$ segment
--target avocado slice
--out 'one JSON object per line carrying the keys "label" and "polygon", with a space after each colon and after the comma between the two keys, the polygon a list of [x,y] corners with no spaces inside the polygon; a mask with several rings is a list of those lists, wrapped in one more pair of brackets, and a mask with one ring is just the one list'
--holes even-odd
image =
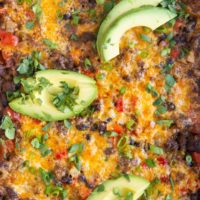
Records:
{"label": "avocado slice", "polygon": [[149,6],[144,6],[137,9],[133,9],[129,11],[117,19],[112,25],[103,37],[103,40],[102,40],[100,45],[99,46],[101,59],[106,62],[117,56],[120,52],[119,48],[120,40],[124,33],[133,27],[142,26],[148,27],[153,30],[164,24],[170,20],[176,17],[176,14],[166,9],[157,7]]}
{"label": "avocado slice", "polygon": [[[97,94],[97,89],[96,82],[92,79],[86,76],[79,73],[69,71],[59,70],[43,70],[45,71],[40,71],[35,74],[35,78],[29,78],[28,81],[30,84],[37,84],[41,78],[45,78],[44,79],[49,81],[51,85],[49,85],[40,91],[33,91],[32,98],[28,98],[24,99],[21,97],[14,100],[9,103],[9,106],[16,112],[44,121],[54,121],[63,120],[74,116],[78,114],[91,104],[94,99],[96,98]],[[62,91],[61,84],[63,82],[68,84],[71,87],[75,87],[79,88],[78,96],[76,100],[76,105],[74,105],[73,110],[67,107],[65,108],[65,112],[60,111],[52,102],[55,97],[55,95]],[[40,99],[40,102],[36,101]]]}
{"label": "avocado slice", "polygon": [[108,31],[109,28],[116,19],[125,13],[135,8],[138,8],[142,6],[147,5],[157,6],[162,0],[122,0],[111,10],[103,21],[99,29],[97,37],[97,49],[100,54],[100,49],[99,47],[103,38],[104,38],[104,34]]}
{"label": "avocado slice", "polygon": [[88,200],[115,200],[126,199],[127,196],[133,197],[128,199],[136,200],[143,194],[144,190],[148,187],[150,183],[145,179],[141,177],[133,175],[123,175],[115,179],[108,180],[104,182],[96,188],[95,189],[87,199]]}

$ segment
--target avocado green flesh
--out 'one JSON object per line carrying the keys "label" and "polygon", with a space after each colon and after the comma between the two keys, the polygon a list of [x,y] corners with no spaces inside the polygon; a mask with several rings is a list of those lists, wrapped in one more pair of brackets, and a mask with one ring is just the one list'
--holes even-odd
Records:
{"label": "avocado green flesh", "polygon": [[147,5],[157,6],[162,0],[122,0],[115,6],[114,7],[108,14],[102,23],[99,30],[97,38],[97,49],[100,54],[100,49],[99,47],[104,37],[104,35],[108,30],[109,28],[116,19],[125,13],[135,8],[138,8],[142,6]]}
{"label": "avocado green flesh", "polygon": [[123,176],[120,177],[116,179],[110,180],[108,180],[103,183],[104,187],[104,191],[100,192],[98,191],[98,187],[94,190],[88,198],[87,200],[117,200],[122,199],[124,198],[120,198],[112,191],[116,190],[119,191],[122,197],[125,197],[130,191],[133,195],[133,200],[137,200],[143,193],[145,189],[149,186],[149,182],[143,178],[138,176],[130,175],[129,176],[129,180],[128,180]]}
{"label": "avocado green flesh", "polygon": [[[84,110],[86,107],[90,105],[97,95],[97,88],[94,80],[86,76],[73,72],[58,70],[44,70],[46,71],[36,72],[36,80],[41,77],[43,77],[50,81],[52,85],[47,87],[43,89],[41,93],[34,92],[34,99],[41,99],[42,103],[33,102],[30,98],[22,102],[21,98],[16,99],[10,102],[9,105],[13,110],[22,114],[44,121],[54,121],[63,120],[72,117],[77,114]],[[77,101],[76,99],[77,105],[73,106],[73,111],[66,107],[65,113],[58,110],[52,103],[53,98],[56,93],[63,91],[60,87],[60,81],[64,81],[70,86],[75,87],[79,87],[79,93]]]}
{"label": "avocado green flesh", "polygon": [[141,26],[147,27],[153,30],[154,30],[172,19],[176,17],[176,14],[169,11],[169,10],[162,8],[150,6],[144,6],[137,9],[135,9],[131,10],[116,20],[109,29],[104,38],[99,47],[101,51],[100,54],[102,60],[106,62],[117,56],[120,52],[119,47],[121,37],[123,36],[125,32],[134,27]]}

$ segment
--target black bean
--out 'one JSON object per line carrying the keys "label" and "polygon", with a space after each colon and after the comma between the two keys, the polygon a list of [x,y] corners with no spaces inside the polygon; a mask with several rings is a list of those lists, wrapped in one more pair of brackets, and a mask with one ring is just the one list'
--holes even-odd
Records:
{"label": "black bean", "polygon": [[107,127],[107,123],[103,121],[97,123],[95,123],[92,125],[91,130],[94,131],[99,131],[100,134],[104,134],[106,131]]}
{"label": "black bean", "polygon": [[63,19],[66,20],[72,19],[72,17],[71,13],[67,13],[63,15]]}
{"label": "black bean", "polygon": [[122,76],[122,79],[125,81],[130,82],[131,81],[131,77],[127,75]]}
{"label": "black bean", "polygon": [[112,121],[112,118],[110,117],[106,119],[107,124],[108,123]]}
{"label": "black bean", "polygon": [[166,106],[168,111],[174,111],[176,108],[177,107],[173,104],[175,103],[170,102],[166,102]]}
{"label": "black bean", "polygon": [[90,141],[91,139],[91,138],[90,134],[86,134],[86,140]]}
{"label": "black bean", "polygon": [[195,28],[197,23],[197,19],[194,17],[190,16],[188,19],[188,21],[186,25],[186,30],[185,28],[186,32],[192,32]]}
{"label": "black bean", "polygon": [[86,124],[82,123],[81,124],[77,124],[76,127],[78,130],[83,131],[88,129],[90,127]]}
{"label": "black bean", "polygon": [[170,65],[174,64],[174,60],[172,58],[168,58],[166,63],[168,64],[172,64]]}
{"label": "black bean", "polygon": [[65,175],[66,176],[62,177],[61,182],[65,184],[71,184],[73,180],[71,175],[67,175],[69,174]]}
{"label": "black bean", "polygon": [[162,41],[166,39],[167,38],[167,34],[164,33],[158,37],[158,41],[157,44],[159,45],[161,42]]}
{"label": "black bean", "polygon": [[82,182],[86,184],[85,185],[89,188],[93,188],[93,185],[88,182],[86,178],[82,173],[81,175],[79,175],[78,179],[80,179],[78,180]]}

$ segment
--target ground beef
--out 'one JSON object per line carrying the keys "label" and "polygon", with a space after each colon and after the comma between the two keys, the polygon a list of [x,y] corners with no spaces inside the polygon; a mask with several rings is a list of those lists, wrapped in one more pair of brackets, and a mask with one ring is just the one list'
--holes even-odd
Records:
{"label": "ground beef", "polygon": [[95,34],[92,32],[83,32],[79,37],[79,41],[83,42],[94,41],[96,38]]}
{"label": "ground beef", "polygon": [[130,159],[126,157],[122,156],[120,156],[119,159],[118,163],[119,167],[119,168],[123,173],[127,173],[129,170],[135,166],[137,166],[138,162],[138,160],[136,159]]}
{"label": "ground beef", "polygon": [[75,71],[79,70],[77,68],[74,64],[72,57],[69,55],[63,55],[59,52],[57,51],[55,51],[51,53],[49,60],[53,68],[58,69],[62,69]]}
{"label": "ground beef", "polygon": [[189,134],[191,135],[187,138],[187,144],[186,146],[188,151],[191,152],[196,152],[200,153],[200,137],[196,135],[192,134]]}
{"label": "ground beef", "polygon": [[190,196],[190,200],[199,200],[200,198],[200,189],[198,190],[194,193],[193,192]]}
{"label": "ground beef", "polygon": [[4,187],[0,186],[0,199],[5,200],[19,200],[19,198],[16,192],[11,188],[7,186],[2,186]]}

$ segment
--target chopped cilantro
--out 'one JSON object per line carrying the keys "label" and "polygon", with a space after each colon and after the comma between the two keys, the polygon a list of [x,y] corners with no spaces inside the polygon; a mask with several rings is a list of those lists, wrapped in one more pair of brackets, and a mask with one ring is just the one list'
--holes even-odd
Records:
{"label": "chopped cilantro", "polygon": [[25,27],[26,25],[26,28],[30,30],[33,29],[35,24],[34,25],[34,21],[27,21]]}
{"label": "chopped cilantro", "polygon": [[165,76],[165,90],[168,92],[170,92],[172,87],[175,85],[176,81],[172,75],[168,74]]}
{"label": "chopped cilantro", "polygon": [[120,89],[120,93],[121,95],[125,94],[126,90],[126,87],[124,86],[123,85]]}
{"label": "chopped cilantro", "polygon": [[145,162],[146,163],[148,167],[153,168],[157,165],[156,164],[154,160],[152,159],[146,159]]}
{"label": "chopped cilantro", "polygon": [[165,98],[162,96],[160,96],[160,97],[156,99],[153,103],[154,106],[159,106],[163,104],[164,102],[165,104]]}
{"label": "chopped cilantro", "polygon": [[133,126],[134,126],[135,122],[134,120],[132,120],[128,121],[128,123],[126,124],[126,128],[130,130],[132,130]]}
{"label": "chopped cilantro", "polygon": [[172,120],[158,120],[156,123],[159,125],[164,125],[168,127],[169,127],[175,122]]}
{"label": "chopped cilantro", "polygon": [[91,61],[87,58],[85,58],[84,63],[85,68],[88,68],[92,66]]}
{"label": "chopped cilantro", "polygon": [[165,114],[167,111],[167,107],[162,105],[158,106],[155,112],[156,115]]}
{"label": "chopped cilantro", "polygon": [[45,39],[44,38],[43,43],[46,45],[51,49],[56,49],[57,45],[50,40],[49,39]]}
{"label": "chopped cilantro", "polygon": [[146,90],[149,94],[150,92],[152,96],[157,97],[158,95],[158,93],[156,89],[149,83],[146,85]]}
{"label": "chopped cilantro", "polygon": [[140,38],[144,41],[145,41],[149,43],[151,43],[151,41],[152,41],[150,37],[144,34],[140,34]]}
{"label": "chopped cilantro", "polygon": [[102,184],[100,185],[96,188],[97,193],[98,192],[103,192],[105,190],[105,186]]}
{"label": "chopped cilantro", "polygon": [[84,144],[80,143],[79,143],[72,145],[69,149],[69,155],[70,153],[69,157],[69,161],[74,163],[77,169],[80,170],[81,168],[80,154],[82,153],[84,146]]}
{"label": "chopped cilantro", "polygon": [[164,153],[163,149],[159,147],[154,145],[150,145],[150,150],[151,152],[156,154],[159,155],[163,155]]}
{"label": "chopped cilantro", "polygon": [[15,136],[15,132],[16,130],[14,125],[11,119],[7,114],[2,120],[2,122],[0,126],[1,129],[5,131],[5,135],[8,139],[13,140]]}
{"label": "chopped cilantro", "polygon": [[79,88],[77,87],[71,87],[65,82],[60,82],[61,84],[62,91],[56,94],[52,101],[52,102],[56,107],[59,110],[65,113],[66,109],[70,109],[73,110],[73,108],[77,103],[76,101],[78,97],[79,92]]}
{"label": "chopped cilantro", "polygon": [[64,120],[64,124],[66,128],[70,129],[72,127],[71,123],[67,120]]}
{"label": "chopped cilantro", "polygon": [[45,69],[44,66],[39,63],[41,59],[41,53],[37,51],[33,51],[31,55],[21,61],[20,65],[18,66],[17,70],[20,75],[31,76],[37,71],[39,70],[43,70]]}

